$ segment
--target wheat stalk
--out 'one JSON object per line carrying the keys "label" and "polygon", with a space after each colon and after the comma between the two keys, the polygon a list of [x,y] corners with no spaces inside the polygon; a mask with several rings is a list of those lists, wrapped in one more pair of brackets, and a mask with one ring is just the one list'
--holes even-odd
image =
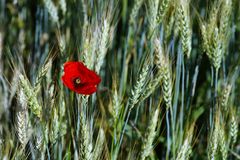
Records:
{"label": "wheat stalk", "polygon": [[21,74],[19,75],[20,81],[20,85],[22,88],[24,95],[26,95],[26,99],[28,103],[28,105],[31,110],[37,117],[41,119],[42,112],[42,108],[39,104],[37,100],[37,98],[36,94],[26,78]]}
{"label": "wheat stalk", "polygon": [[112,107],[113,106],[112,110],[114,122],[113,124],[117,124],[116,123],[119,117],[121,110],[121,104],[117,90],[115,89],[112,97],[113,101]]}
{"label": "wheat stalk", "polygon": [[221,127],[220,131],[219,129],[219,139],[220,151],[222,154],[222,160],[227,160],[228,152],[228,150],[226,142],[225,134],[224,127]]}
{"label": "wheat stalk", "polygon": [[191,152],[192,154],[192,145],[191,147],[193,137],[194,125],[194,123],[193,123],[190,128],[187,132],[187,135],[181,147],[180,148],[178,153],[177,156],[176,160],[188,160],[190,157]]}
{"label": "wheat stalk", "polygon": [[213,33],[212,44],[212,48],[210,48],[210,52],[209,56],[210,54],[209,58],[211,59],[212,63],[216,70],[219,70],[221,64],[222,56],[223,58],[223,53],[221,49],[222,45],[222,43],[220,39],[219,30],[218,28],[215,28]]}
{"label": "wheat stalk", "polygon": [[57,110],[55,107],[53,110],[53,121],[51,126],[50,137],[50,141],[53,143],[55,143],[58,138],[59,134],[60,127],[59,118],[57,111]]}
{"label": "wheat stalk", "polygon": [[190,57],[191,49],[192,33],[190,25],[190,20],[189,5],[189,1],[187,0],[178,0],[180,1],[178,5],[177,12],[178,13],[177,20],[178,20],[180,36],[181,40],[182,48],[183,52],[187,57],[188,58]]}
{"label": "wheat stalk", "polygon": [[233,145],[237,142],[238,130],[238,124],[236,115],[235,115],[233,112],[231,116],[230,129],[230,136],[232,141],[231,142],[232,146]]}
{"label": "wheat stalk", "polygon": [[222,42],[220,38],[218,27],[214,28],[213,32],[211,32],[208,30],[205,29],[209,27],[209,26],[202,25],[201,29],[202,33],[203,41],[203,46],[204,50],[209,58],[209,59],[211,63],[217,71],[219,70],[221,63],[221,62],[223,55],[222,46]]}
{"label": "wheat stalk", "polygon": [[165,33],[164,35],[165,39],[168,39],[170,37],[173,30],[174,24],[178,22],[176,21],[175,23],[175,7],[170,8],[172,9],[168,16],[169,18],[164,21],[164,29]]}
{"label": "wheat stalk", "polygon": [[84,116],[83,109],[80,113],[80,159],[85,160],[91,160],[93,158],[92,147],[91,136],[90,138],[91,134],[89,128],[88,122],[86,121],[86,117]]}
{"label": "wheat stalk", "polygon": [[171,0],[162,0],[160,4],[157,17],[157,21],[158,23],[162,22],[162,21],[164,17],[167,12],[171,2]]}
{"label": "wheat stalk", "polygon": [[215,121],[215,124],[213,132],[212,131],[211,136],[209,142],[210,144],[208,150],[208,159],[210,160],[214,160],[216,155],[219,143],[218,139],[219,135],[220,125],[219,127],[219,122],[217,121]]}
{"label": "wheat stalk", "polygon": [[215,115],[214,127],[210,135],[210,137],[208,149],[208,159],[212,160],[216,159],[217,153],[219,149],[222,155],[222,159],[227,159],[227,154],[228,154],[226,141],[225,134],[225,129],[222,123],[221,122],[221,113],[219,109],[218,110]]}
{"label": "wheat stalk", "polygon": [[43,148],[45,147],[44,144],[45,146],[44,141],[44,136],[43,132],[45,132],[49,129],[44,129],[44,131],[43,131],[39,129],[37,133],[35,134],[37,134],[36,137],[36,144],[35,145],[38,150],[43,151]]}
{"label": "wheat stalk", "polygon": [[226,108],[227,106],[228,101],[232,86],[230,85],[226,85],[223,90],[221,98],[221,102],[220,103],[224,110],[226,111],[228,109]]}
{"label": "wheat stalk", "polygon": [[22,89],[21,90],[20,88],[18,97],[19,107],[20,107],[17,112],[16,115],[16,124],[17,136],[21,144],[24,146],[26,145],[30,136],[29,131],[29,118],[27,108],[27,100],[25,95]]}
{"label": "wheat stalk", "polygon": [[148,13],[149,29],[149,37],[151,36],[154,40],[154,38],[156,35],[156,31],[155,31],[158,24],[157,23],[157,16],[158,12],[159,0],[149,0],[148,7]]}
{"label": "wheat stalk", "polygon": [[[84,23],[82,34],[82,43],[83,55],[83,59],[84,63],[88,68],[93,69],[94,62],[95,60],[95,56],[94,56],[98,47],[98,39],[96,38],[94,38],[94,36],[98,36],[98,34],[100,34],[97,27],[91,27],[89,23],[88,25],[88,22],[86,22],[87,24]],[[93,25],[95,24],[90,24]]]}
{"label": "wheat stalk", "polygon": [[203,49],[206,53],[209,58],[209,59],[211,63],[215,68],[217,71],[219,67],[219,64],[215,61],[218,61],[219,58],[222,58],[215,54],[218,54],[219,44],[219,37],[215,37],[218,36],[217,20],[218,10],[216,3],[212,8],[210,14],[209,18],[208,23],[202,23],[201,26],[201,30],[203,42]]}
{"label": "wheat stalk", "polygon": [[9,103],[11,103],[13,99],[14,98],[16,93],[19,88],[18,86],[19,84],[19,73],[20,73],[18,69],[15,69],[14,72],[13,77],[11,81],[11,87],[9,99],[9,101],[8,99]]}
{"label": "wheat stalk", "polygon": [[219,31],[222,37],[221,38],[223,41],[223,51],[225,51],[228,43],[229,38],[228,38],[230,27],[230,20],[232,13],[232,0],[226,0],[222,1],[222,3],[220,15],[220,31]]}
{"label": "wheat stalk", "polygon": [[102,151],[104,150],[104,146],[105,136],[104,131],[101,127],[98,134],[98,136],[97,141],[95,145],[95,147],[93,153],[93,160],[97,160],[101,159]]}
{"label": "wheat stalk", "polygon": [[157,130],[156,131],[157,127],[158,118],[160,110],[158,109],[156,109],[149,123],[149,126],[146,133],[143,143],[141,150],[141,154],[140,159],[143,160],[144,160],[149,156],[153,149],[153,143],[155,136],[156,138]]}
{"label": "wheat stalk", "polygon": [[54,23],[58,23],[59,21],[58,13],[57,8],[52,1],[53,0],[44,0],[45,7],[47,8],[48,12],[50,15]]}
{"label": "wheat stalk", "polygon": [[208,53],[209,55],[210,45],[208,31],[206,27],[207,27],[207,25],[203,23],[201,23],[200,26],[201,31],[202,35],[203,45],[203,51],[206,52],[206,53],[209,57]]}
{"label": "wheat stalk", "polygon": [[66,1],[64,0],[60,0],[60,4],[59,2],[60,6],[60,7],[64,15],[65,15],[67,9],[66,5]]}
{"label": "wheat stalk", "polygon": [[130,15],[130,22],[129,20],[130,25],[134,24],[134,23],[136,20],[136,18],[141,7],[143,3],[143,0],[135,0],[134,3],[134,5]]}
{"label": "wheat stalk", "polygon": [[66,48],[66,43],[65,36],[60,34],[59,32],[57,39],[58,37],[58,43],[60,51],[60,52],[63,56]]}
{"label": "wheat stalk", "polygon": [[141,73],[140,73],[136,83],[131,91],[130,106],[130,110],[132,110],[132,109],[138,102],[140,97],[144,90],[144,86],[146,82],[147,78],[148,70],[149,72],[149,67],[147,63],[145,63],[142,69]]}
{"label": "wheat stalk", "polygon": [[165,67],[161,69],[162,71],[162,75],[163,73],[162,78],[163,76],[162,81],[162,85],[163,97],[166,104],[167,108],[168,109],[172,107],[172,83],[170,68],[166,66],[167,67]]}
{"label": "wheat stalk", "polygon": [[101,33],[98,40],[99,41],[99,45],[97,57],[96,62],[95,70],[98,74],[104,61],[105,55],[106,57],[109,41],[111,32],[110,34],[110,25],[109,20],[105,19],[104,19],[101,29]]}
{"label": "wheat stalk", "polygon": [[162,86],[163,98],[166,104],[167,109],[168,109],[172,107],[172,79],[169,60],[168,59],[164,54],[164,53],[163,49],[159,40],[156,40],[155,43],[156,54],[155,55],[156,59],[156,63],[160,73],[161,73],[162,82]]}
{"label": "wheat stalk", "polygon": [[209,33],[213,33],[215,28],[216,28],[217,24],[217,21],[219,9],[218,4],[214,3],[212,7],[209,15],[208,24],[208,28],[209,32],[208,30]]}
{"label": "wheat stalk", "polygon": [[142,95],[141,100],[142,98],[142,101],[149,97],[156,89],[161,82],[162,78],[162,74],[159,70],[156,75],[156,77],[155,75],[148,84],[145,90]]}
{"label": "wheat stalk", "polygon": [[41,87],[41,83],[43,79],[47,73],[50,68],[51,70],[52,63],[52,59],[50,59],[52,58],[48,59],[47,63],[41,68],[37,75],[37,78],[36,78],[34,86],[35,86],[34,89],[35,93],[37,94],[39,91]]}
{"label": "wheat stalk", "polygon": [[[223,5],[221,12],[220,12],[218,4],[215,3],[213,6],[209,16],[208,24],[201,24],[201,29],[203,41],[203,46],[204,50],[209,58],[209,59],[211,63],[214,67],[216,71],[218,71],[220,67],[222,59],[223,58],[227,42],[227,35],[228,37],[227,29],[228,29],[230,25],[229,23],[229,19],[231,15],[231,7],[232,3],[231,0],[226,0],[228,1],[223,2],[222,7]],[[218,25],[218,17],[220,17],[219,22],[220,20],[220,25]]]}
{"label": "wheat stalk", "polygon": [[[3,46],[3,33],[0,29],[0,62],[4,62],[2,60]],[[3,69],[3,64],[0,64],[0,75],[2,75]]]}
{"label": "wheat stalk", "polygon": [[188,160],[190,157],[191,152],[192,154],[191,144],[190,146],[189,142],[190,144],[189,139],[185,139],[183,145],[181,147],[180,151],[177,156],[176,160]]}

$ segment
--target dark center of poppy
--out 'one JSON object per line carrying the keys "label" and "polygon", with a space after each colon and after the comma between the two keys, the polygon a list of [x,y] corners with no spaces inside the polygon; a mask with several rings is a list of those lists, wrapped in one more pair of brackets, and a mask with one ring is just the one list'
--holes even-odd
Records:
{"label": "dark center of poppy", "polygon": [[75,80],[75,84],[79,85],[81,82],[80,78],[76,78]]}

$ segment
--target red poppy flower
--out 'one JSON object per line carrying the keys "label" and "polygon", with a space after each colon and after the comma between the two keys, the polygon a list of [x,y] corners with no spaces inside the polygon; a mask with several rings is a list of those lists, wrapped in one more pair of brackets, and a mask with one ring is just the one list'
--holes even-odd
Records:
{"label": "red poppy flower", "polygon": [[97,91],[97,85],[101,82],[101,78],[93,71],[89,70],[82,62],[73,62],[69,61],[64,64],[64,74],[62,77],[63,84],[71,90],[77,93],[81,94],[88,95],[92,94]]}

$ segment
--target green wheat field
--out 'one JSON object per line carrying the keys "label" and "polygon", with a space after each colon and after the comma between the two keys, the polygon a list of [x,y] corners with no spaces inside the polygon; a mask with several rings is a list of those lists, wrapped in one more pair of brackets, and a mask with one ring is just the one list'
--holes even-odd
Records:
{"label": "green wheat field", "polygon": [[[7,160],[138,160],[233,160],[240,159],[240,137],[239,133],[240,113],[240,0],[235,0],[0,0],[0,159]],[[97,87],[97,91],[89,95],[78,94],[65,86],[62,80],[64,73],[64,64],[70,61],[76,61],[81,62],[88,68],[100,76],[101,82]],[[76,80],[77,84],[81,84],[80,78]]]}

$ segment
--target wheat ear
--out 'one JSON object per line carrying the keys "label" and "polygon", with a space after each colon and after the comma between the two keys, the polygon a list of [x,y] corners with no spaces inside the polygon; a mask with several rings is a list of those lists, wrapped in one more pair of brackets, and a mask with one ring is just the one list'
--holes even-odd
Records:
{"label": "wheat ear", "polygon": [[37,98],[37,96],[30,84],[28,80],[21,74],[19,75],[20,81],[20,85],[22,89],[24,94],[26,95],[26,99],[28,103],[28,105],[33,114],[34,114],[39,118],[41,119],[42,112],[42,108],[39,104]]}
{"label": "wheat ear", "polygon": [[148,126],[147,132],[145,136],[141,151],[141,160],[144,160],[149,156],[153,149],[153,143],[155,136],[156,138],[157,130],[157,125],[159,113],[160,112],[159,109],[156,109],[149,123],[149,128]]}

